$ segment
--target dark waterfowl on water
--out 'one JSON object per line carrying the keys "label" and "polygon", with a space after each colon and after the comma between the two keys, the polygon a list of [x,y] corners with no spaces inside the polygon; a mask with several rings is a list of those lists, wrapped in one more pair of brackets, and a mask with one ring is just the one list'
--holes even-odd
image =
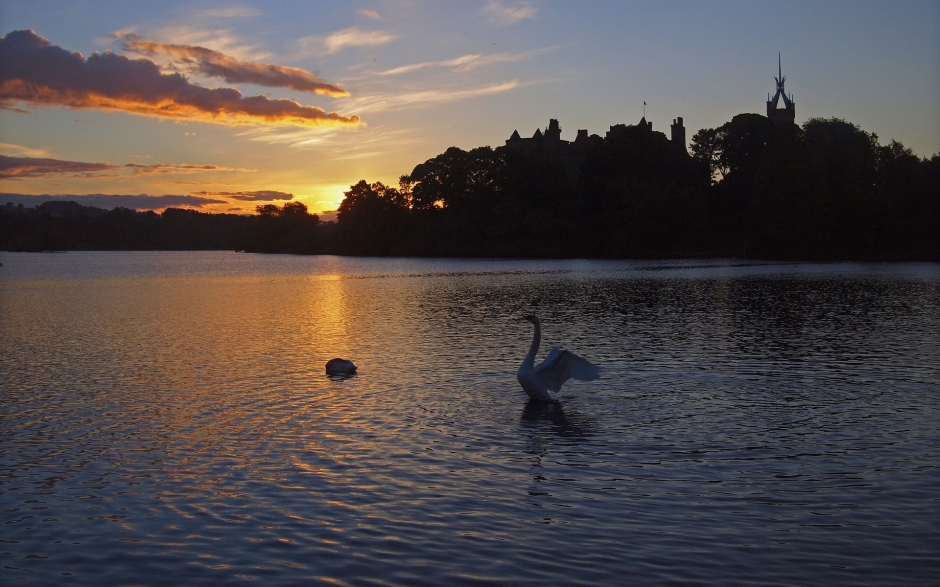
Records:
{"label": "dark waterfowl on water", "polygon": [[356,373],[357,369],[356,365],[351,361],[340,358],[333,358],[326,363],[326,374],[332,376],[348,377]]}

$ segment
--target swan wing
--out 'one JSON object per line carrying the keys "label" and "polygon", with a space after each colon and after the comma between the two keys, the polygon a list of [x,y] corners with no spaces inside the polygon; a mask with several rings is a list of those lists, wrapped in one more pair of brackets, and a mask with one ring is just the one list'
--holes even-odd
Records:
{"label": "swan wing", "polygon": [[563,384],[569,379],[573,378],[579,380],[590,381],[598,379],[600,375],[600,369],[585,359],[569,351],[553,348],[545,360],[535,368],[535,375],[542,387],[557,393]]}

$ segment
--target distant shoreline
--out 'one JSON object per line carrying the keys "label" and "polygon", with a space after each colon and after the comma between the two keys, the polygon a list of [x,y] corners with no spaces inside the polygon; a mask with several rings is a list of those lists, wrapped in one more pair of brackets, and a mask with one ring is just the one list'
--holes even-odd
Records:
{"label": "distant shoreline", "polygon": [[300,201],[256,205],[257,215],[215,214],[169,207],[161,212],[85,206],[75,201],[47,201],[33,208],[0,204],[0,249],[12,251],[81,250],[225,250],[265,253],[324,254],[358,257],[552,259],[658,259],[729,258],[792,261],[940,261],[940,154],[920,159],[900,143],[879,144],[877,136],[841,119],[811,119],[801,126],[754,114],[740,114],[717,129],[702,129],[692,138],[691,155],[680,142],[652,130],[647,123],[616,126],[603,138],[586,139],[574,159],[512,139],[499,148],[481,147],[467,151],[454,147],[418,165],[395,186],[361,180],[346,191],[333,221],[323,222]]}
{"label": "distant shoreline", "polygon": [[[649,261],[726,261],[731,264],[716,264],[712,267],[732,266],[736,267],[799,264],[877,263],[940,263],[940,255],[904,256],[842,257],[790,258],[753,258],[733,257],[716,254],[665,255],[637,257],[532,257],[510,256],[502,257],[403,255],[363,255],[332,253],[295,253],[285,252],[271,253],[217,248],[215,249],[88,249],[17,251],[0,249],[0,252],[11,253],[46,254],[61,254],[75,252],[124,253],[133,252],[176,253],[227,252],[242,254],[300,256],[326,256],[365,259],[416,259],[487,261]],[[689,267],[702,268],[702,264]],[[673,269],[682,267],[667,267]]]}

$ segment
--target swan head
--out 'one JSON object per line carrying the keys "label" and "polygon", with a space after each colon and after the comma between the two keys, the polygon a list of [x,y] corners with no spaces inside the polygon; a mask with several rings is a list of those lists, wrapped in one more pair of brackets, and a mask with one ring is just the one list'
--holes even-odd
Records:
{"label": "swan head", "polygon": [[530,314],[523,316],[523,319],[528,321],[534,324],[538,324],[538,319],[535,315],[531,314]]}

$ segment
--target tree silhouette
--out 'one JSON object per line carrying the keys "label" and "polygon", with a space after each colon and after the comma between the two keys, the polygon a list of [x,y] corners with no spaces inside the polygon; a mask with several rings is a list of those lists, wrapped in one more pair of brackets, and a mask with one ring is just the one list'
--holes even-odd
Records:
{"label": "tree silhouette", "polygon": [[896,140],[880,146],[877,136],[839,118],[812,118],[801,126],[776,122],[755,114],[741,114],[715,129],[700,129],[692,139],[691,155],[646,125],[618,125],[575,159],[551,153],[524,153],[504,147],[481,147],[465,151],[454,146],[400,176],[398,188],[362,180],[350,187],[339,207],[336,223],[323,223],[300,202],[258,205],[255,216],[218,215],[171,208],[160,214],[118,208],[106,211],[68,202],[49,202],[34,209],[0,205],[0,247],[9,250],[114,249],[231,249],[270,253],[514,257],[606,257],[737,256],[804,259],[940,259],[940,154],[922,160]]}

